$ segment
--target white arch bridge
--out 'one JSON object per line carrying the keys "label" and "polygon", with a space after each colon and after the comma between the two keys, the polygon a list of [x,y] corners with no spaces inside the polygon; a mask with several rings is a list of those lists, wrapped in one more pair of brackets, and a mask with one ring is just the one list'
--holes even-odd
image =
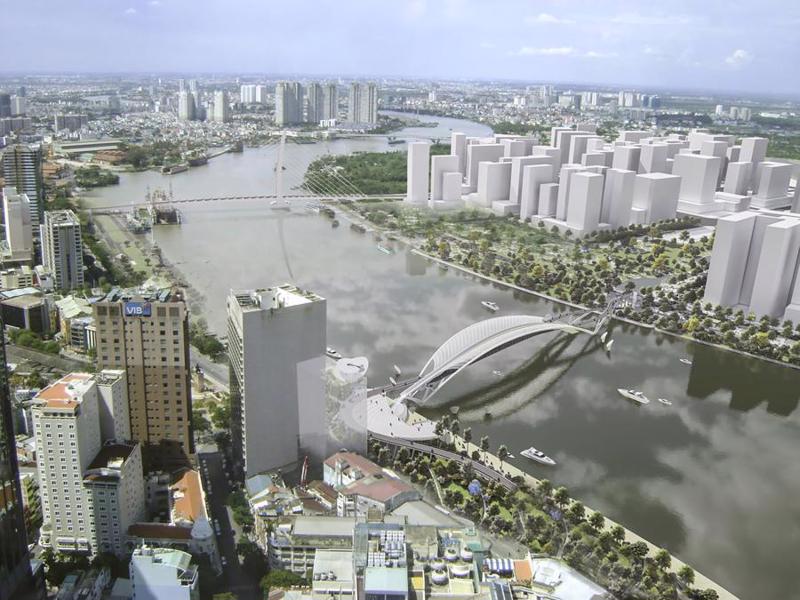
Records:
{"label": "white arch bridge", "polygon": [[[456,333],[437,349],[421,370],[417,378],[399,384],[395,389],[403,388],[397,402],[412,401],[418,404],[425,404],[437,391],[465,368],[503,349],[535,336],[551,332],[598,334],[605,326],[619,300],[615,299],[599,314],[591,311],[559,318],[524,315],[511,315],[492,318],[477,322]],[[585,322],[593,318],[597,320],[592,330],[585,328]]]}

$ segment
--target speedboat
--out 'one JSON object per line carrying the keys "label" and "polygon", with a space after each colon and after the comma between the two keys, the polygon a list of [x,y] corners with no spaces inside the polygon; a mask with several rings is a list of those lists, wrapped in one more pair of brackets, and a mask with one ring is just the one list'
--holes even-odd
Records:
{"label": "speedboat", "polygon": [[687,358],[679,358],[680,362],[686,365],[691,366],[693,363],[693,361]]}
{"label": "speedboat", "polygon": [[386,247],[381,245],[377,245],[377,249],[381,252],[388,255],[392,255],[394,253],[390,249]]}
{"label": "speedboat", "polygon": [[493,370],[492,373],[495,376],[502,376],[502,372],[498,370]]}
{"label": "speedboat", "polygon": [[397,365],[393,365],[394,371],[397,376],[401,375],[401,370]]}
{"label": "speedboat", "polygon": [[341,359],[342,357],[341,353],[338,352],[335,348],[328,346],[326,349],[326,355],[332,358],[337,359]]}
{"label": "speedboat", "polygon": [[499,310],[499,306],[494,302],[490,301],[482,301],[481,304],[483,307],[492,312],[496,312]]}
{"label": "speedboat", "polygon": [[662,398],[658,398],[658,401],[662,404],[666,405],[667,406],[671,406],[672,404],[672,402],[668,399]]}
{"label": "speedboat", "polygon": [[618,388],[618,393],[624,397],[637,403],[642,404],[647,404],[651,401],[641,392],[636,390]]}
{"label": "speedboat", "polygon": [[525,457],[540,463],[553,466],[557,463],[551,458],[539,450],[531,446],[530,448],[523,450],[520,454]]}
{"label": "speedboat", "polygon": [[601,334],[600,339],[603,344],[605,344],[608,333],[607,331]]}
{"label": "speedboat", "polygon": [[390,383],[394,386],[398,385],[397,384],[397,382],[395,378],[390,376],[388,379]]}
{"label": "speedboat", "polygon": [[613,345],[614,344],[614,340],[612,339],[605,344],[605,350],[608,352],[610,352]]}

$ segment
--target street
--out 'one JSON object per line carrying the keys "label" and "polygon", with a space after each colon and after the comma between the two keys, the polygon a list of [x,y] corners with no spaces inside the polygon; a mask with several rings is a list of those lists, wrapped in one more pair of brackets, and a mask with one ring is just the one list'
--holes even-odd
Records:
{"label": "street", "polygon": [[227,392],[229,388],[229,370],[227,360],[221,363],[214,362],[208,357],[204,355],[198,350],[193,345],[190,349],[190,358],[192,369],[198,364],[204,372],[207,378],[212,380],[221,387],[223,391]]}
{"label": "street", "polygon": [[259,582],[253,581],[251,577],[241,569],[236,550],[236,534],[225,503],[230,489],[227,478],[228,471],[219,452],[198,454],[199,467],[202,474],[210,513],[210,519],[215,530],[219,527],[217,542],[220,555],[226,563],[223,567],[222,582],[217,592],[229,591],[235,593],[240,600],[260,600],[261,596],[258,587]]}

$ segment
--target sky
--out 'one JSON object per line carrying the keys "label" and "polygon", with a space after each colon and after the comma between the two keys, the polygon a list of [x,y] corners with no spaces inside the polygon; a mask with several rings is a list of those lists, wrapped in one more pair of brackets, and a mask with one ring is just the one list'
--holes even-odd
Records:
{"label": "sky", "polygon": [[253,0],[0,0],[0,72],[145,72],[306,74],[310,75],[399,76],[427,79],[479,79],[564,82],[652,87],[800,94],[800,0],[676,0],[653,2],[633,0]]}

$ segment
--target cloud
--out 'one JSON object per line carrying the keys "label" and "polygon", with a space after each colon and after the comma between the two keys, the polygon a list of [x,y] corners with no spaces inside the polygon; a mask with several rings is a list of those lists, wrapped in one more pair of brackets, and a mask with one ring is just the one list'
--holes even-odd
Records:
{"label": "cloud", "polygon": [[730,55],[725,58],[725,63],[732,68],[739,68],[748,64],[751,63],[754,57],[752,53],[743,49],[736,49]]}
{"label": "cloud", "polygon": [[495,44],[493,43],[484,41],[479,44],[480,48],[486,49],[490,49],[495,48]]}
{"label": "cloud", "polygon": [[693,19],[687,16],[681,15],[644,15],[636,13],[623,13],[615,16],[610,19],[611,23],[639,26],[672,26],[687,25],[692,23]]}
{"label": "cloud", "polygon": [[123,14],[128,16],[137,14],[137,10],[135,8],[131,7],[130,7],[126,9]]}
{"label": "cloud", "polygon": [[153,7],[157,7],[161,6],[161,4],[160,0],[150,0],[148,3],[149,5]]}
{"label": "cloud", "polygon": [[565,25],[574,24],[575,20],[560,18],[548,13],[541,13],[534,17],[530,17],[526,18],[526,22],[530,24],[560,24]]}
{"label": "cloud", "polygon": [[572,47],[546,47],[540,48],[525,46],[514,52],[510,53],[513,55],[520,56],[569,56],[575,54],[575,49]]}
{"label": "cloud", "polygon": [[613,58],[618,56],[618,52],[605,52],[590,50],[582,55],[586,58],[593,58],[600,59],[609,58]]}

